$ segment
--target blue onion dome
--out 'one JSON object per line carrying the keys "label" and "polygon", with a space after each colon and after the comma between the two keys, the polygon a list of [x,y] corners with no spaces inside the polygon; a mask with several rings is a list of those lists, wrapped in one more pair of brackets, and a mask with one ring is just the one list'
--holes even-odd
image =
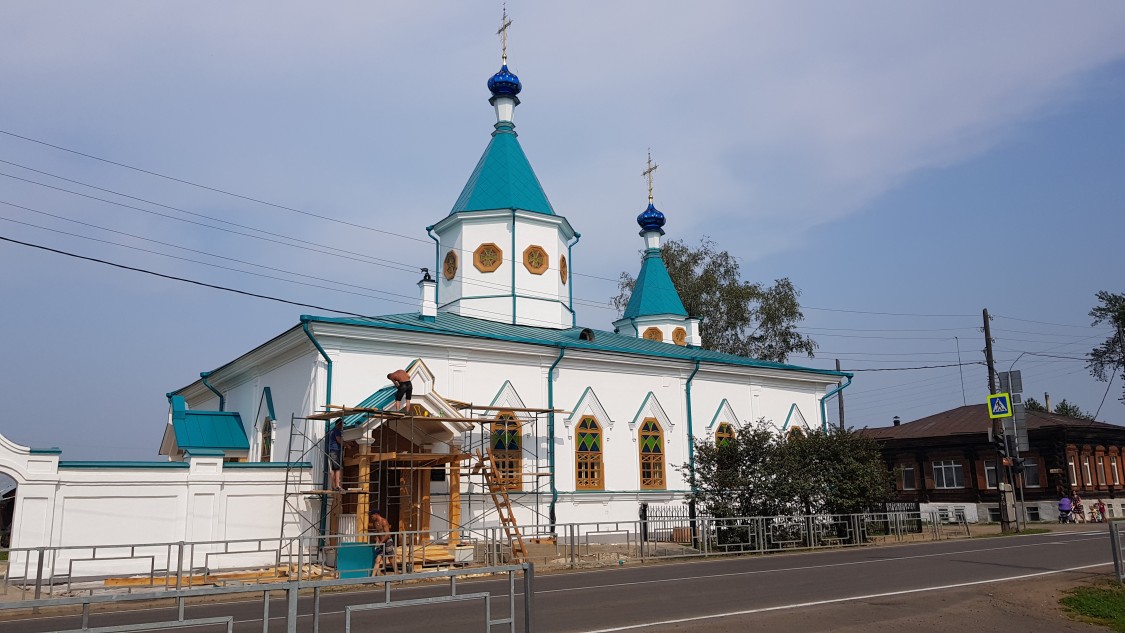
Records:
{"label": "blue onion dome", "polygon": [[645,211],[638,215],[637,222],[641,228],[642,232],[653,231],[658,231],[663,232],[662,228],[666,222],[664,214],[655,208],[651,201]]}
{"label": "blue onion dome", "polygon": [[517,76],[509,70],[505,63],[501,69],[488,80],[487,85],[493,96],[509,96],[513,97],[519,94],[522,88],[521,82]]}

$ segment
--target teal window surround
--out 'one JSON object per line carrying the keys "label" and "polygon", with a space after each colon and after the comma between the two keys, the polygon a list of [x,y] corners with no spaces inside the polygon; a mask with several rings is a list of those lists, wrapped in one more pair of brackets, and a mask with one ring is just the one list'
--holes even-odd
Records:
{"label": "teal window surround", "polygon": [[795,411],[799,413],[802,419],[807,423],[807,419],[805,419],[802,411],[801,413],[798,406],[796,402],[792,403],[785,420],[781,430],[784,431],[789,427],[792,418]]}
{"label": "teal window surround", "polygon": [[63,452],[60,448],[54,447],[49,448],[29,448],[29,454],[38,455],[59,455]]}
{"label": "teal window surround", "polygon": [[58,465],[59,469],[188,469],[191,465],[187,462],[157,462],[135,461],[60,461]]}
{"label": "teal window surround", "polygon": [[737,418],[733,415],[733,407],[731,407],[727,398],[723,398],[720,403],[707,427],[709,431],[715,428],[721,414],[722,414],[724,407],[729,408],[732,414],[730,419],[725,419],[722,421],[730,423],[733,427],[737,422]]}

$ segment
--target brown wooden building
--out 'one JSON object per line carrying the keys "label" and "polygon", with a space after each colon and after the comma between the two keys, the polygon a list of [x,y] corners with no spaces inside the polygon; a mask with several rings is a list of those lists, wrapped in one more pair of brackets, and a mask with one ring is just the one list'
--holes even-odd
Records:
{"label": "brown wooden building", "polygon": [[[862,429],[861,433],[881,441],[883,457],[894,473],[897,501],[918,501],[923,511],[934,511],[952,516],[962,512],[969,521],[998,521],[999,509],[995,447],[988,440],[990,421],[985,404],[960,407],[910,422],[887,427]],[[1063,494],[1080,494],[1087,510],[1098,500],[1104,501],[1109,517],[1125,517],[1125,495],[1122,490],[1125,479],[1125,426],[1038,412],[1027,412],[1029,450],[1021,453],[1025,472],[1015,477],[1018,502],[1022,490],[1028,520],[1058,520],[1057,502]]]}

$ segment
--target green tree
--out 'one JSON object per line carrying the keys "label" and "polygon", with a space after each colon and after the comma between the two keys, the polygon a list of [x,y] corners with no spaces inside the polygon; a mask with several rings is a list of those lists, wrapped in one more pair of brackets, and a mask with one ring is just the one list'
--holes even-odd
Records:
{"label": "green tree", "polygon": [[1026,411],[1046,412],[1046,407],[1041,403],[1032,397],[1027,397],[1023,402]]}
{"label": "green tree", "polygon": [[856,513],[873,508],[889,499],[893,490],[892,474],[883,460],[877,442],[850,429],[831,428],[828,432],[796,433],[780,445],[778,463],[782,465],[782,471],[778,473],[787,483],[779,490],[797,503],[794,510],[807,514],[839,514]]}
{"label": "green tree", "polygon": [[[693,497],[702,513],[718,518],[799,514],[833,514],[854,513],[873,508],[890,499],[893,492],[893,480],[875,441],[852,430],[831,429],[827,432],[793,433],[780,436],[762,420],[756,425],[749,425],[738,429],[733,440],[725,446],[718,446],[710,440],[696,442],[696,490]],[[687,474],[687,465],[680,469]]]}
{"label": "green tree", "polygon": [[[818,346],[816,342],[796,330],[803,317],[798,298],[800,293],[788,278],[777,279],[771,287],[744,281],[740,278],[740,268],[737,258],[726,251],[720,251],[712,240],[703,237],[698,247],[691,247],[681,240],[666,241],[660,250],[666,267],[688,314],[700,318],[702,348],[784,363],[792,353],[805,353],[811,358]],[[623,272],[619,279],[619,293],[610,301],[619,313],[624,313],[637,280],[629,273]]]}
{"label": "green tree", "polygon": [[[696,488],[693,497],[700,513],[719,518],[774,515],[783,513],[787,508],[777,502],[774,487],[776,458],[779,442],[776,433],[765,424],[763,419],[754,425],[736,426],[733,439],[721,446],[712,440],[697,441],[695,448]],[[680,468],[685,477],[690,477],[690,468],[686,464]]]}
{"label": "green tree", "polygon": [[1054,408],[1054,414],[1075,418],[1090,420],[1094,419],[1093,415],[1081,409],[1081,407],[1069,402],[1064,397]]}
{"label": "green tree", "polygon": [[[1090,352],[1087,366],[1093,376],[1103,382],[1111,381],[1116,372],[1120,372],[1125,383],[1125,294],[1099,291],[1096,296],[1100,303],[1088,313],[1093,319],[1092,326],[1107,325],[1113,328],[1113,334]],[[1120,400],[1125,403],[1125,386]]]}

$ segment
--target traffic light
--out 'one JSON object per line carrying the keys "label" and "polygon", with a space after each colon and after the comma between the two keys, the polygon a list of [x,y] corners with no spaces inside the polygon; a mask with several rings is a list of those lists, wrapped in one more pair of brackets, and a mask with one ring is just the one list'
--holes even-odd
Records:
{"label": "traffic light", "polygon": [[1001,458],[1006,459],[1009,457],[1008,444],[1004,435],[993,436],[993,442],[998,453]]}
{"label": "traffic light", "polygon": [[1012,469],[1013,473],[1018,474],[1022,473],[1024,469],[1024,458],[1013,458],[1012,461]]}

